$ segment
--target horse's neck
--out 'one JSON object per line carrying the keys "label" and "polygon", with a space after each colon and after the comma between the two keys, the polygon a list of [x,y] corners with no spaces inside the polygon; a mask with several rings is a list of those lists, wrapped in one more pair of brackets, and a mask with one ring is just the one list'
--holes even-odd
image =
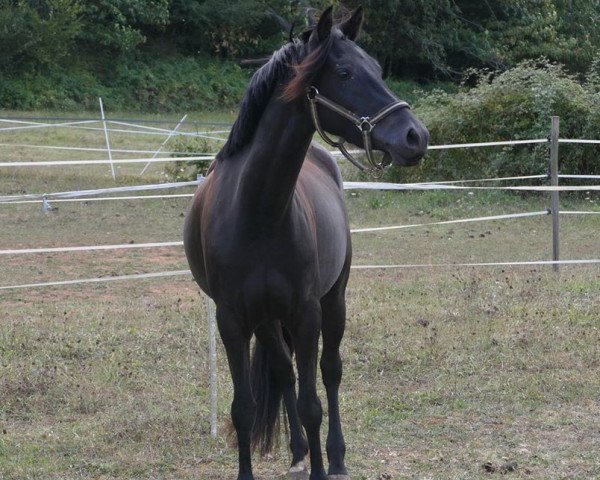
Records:
{"label": "horse's neck", "polygon": [[263,114],[251,143],[248,147],[240,180],[242,200],[250,208],[264,221],[276,224],[284,218],[290,206],[296,183],[314,131],[310,118],[300,100],[288,103],[283,102],[276,93]]}

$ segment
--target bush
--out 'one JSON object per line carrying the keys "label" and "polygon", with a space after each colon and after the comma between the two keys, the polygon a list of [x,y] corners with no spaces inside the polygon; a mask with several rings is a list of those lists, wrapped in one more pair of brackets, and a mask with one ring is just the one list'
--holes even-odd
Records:
{"label": "bush", "polygon": [[[207,138],[199,137],[184,136],[176,138],[171,144],[171,148],[176,152],[170,156],[175,157],[184,157],[199,156],[205,154],[210,154],[217,153],[222,146],[222,142],[215,141]],[[164,173],[167,177],[174,181],[195,180],[198,174],[205,176],[212,161],[206,160],[197,160],[193,161],[178,161],[169,163],[165,166]]]}
{"label": "bush", "polygon": [[58,110],[80,110],[84,108],[97,110],[98,96],[104,96],[106,90],[90,72],[68,72],[54,71],[45,75],[25,74],[12,78],[7,78],[0,82],[0,103],[4,109],[29,110],[51,109]]}
{"label": "bush", "polygon": [[407,102],[411,105],[418,103],[420,99],[434,92],[457,93],[459,90],[458,84],[447,81],[433,81],[423,84],[413,81],[414,80],[392,78],[390,77],[385,80],[388,87],[402,100]]}
{"label": "bush", "polygon": [[[557,115],[561,118],[560,134],[562,138],[600,138],[600,83],[597,75],[589,75],[586,83],[579,82],[560,66],[542,61],[525,61],[516,67],[503,73],[485,71],[471,72],[476,78],[476,87],[453,95],[438,91],[425,96],[415,103],[415,110],[431,132],[431,145],[545,138],[549,136],[551,116]],[[407,172],[392,168],[389,179],[433,180],[539,174],[547,172],[549,159],[548,144],[533,146],[500,147],[431,151],[422,166]],[[598,147],[588,146],[567,147],[561,146],[561,173],[600,174],[600,163],[591,160]]]}
{"label": "bush", "polygon": [[0,84],[0,103],[3,108],[23,110],[40,109],[76,110],[84,109],[97,111],[98,107],[98,96],[102,97],[107,109],[150,112],[187,111],[197,111],[235,108],[241,99],[248,82],[248,74],[235,64],[214,60],[179,57],[174,59],[143,59],[115,65],[113,70],[101,75],[89,69],[72,68],[67,71],[57,68],[43,75],[26,73],[4,79]]}
{"label": "bush", "polygon": [[186,57],[175,60],[144,60],[119,66],[113,76],[103,79],[103,82],[114,84],[113,100],[106,99],[108,105],[111,100],[117,104],[111,106],[116,109],[142,110],[147,112],[215,110],[236,107],[245,91],[248,81],[247,73],[242,70],[235,64],[217,60],[198,60]]}

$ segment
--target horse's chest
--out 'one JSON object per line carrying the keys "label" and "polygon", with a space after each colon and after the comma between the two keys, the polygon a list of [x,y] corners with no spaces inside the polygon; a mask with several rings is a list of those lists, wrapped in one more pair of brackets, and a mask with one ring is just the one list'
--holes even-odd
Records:
{"label": "horse's chest", "polygon": [[318,267],[315,253],[309,248],[295,248],[282,238],[246,237],[240,236],[225,247],[221,245],[218,251],[209,257],[209,276],[211,284],[219,286],[214,290],[219,291],[223,301],[233,306],[235,310],[251,316],[275,315],[282,317],[291,315],[290,308],[301,303],[304,299],[318,292]]}
{"label": "horse's chest", "polygon": [[253,271],[257,268],[264,268],[278,270],[284,272],[289,271],[299,273],[303,271],[317,268],[317,256],[315,248],[308,243],[300,244],[287,236],[240,236],[231,239],[226,245],[221,245],[215,250],[213,258],[220,268],[230,266],[240,274]]}

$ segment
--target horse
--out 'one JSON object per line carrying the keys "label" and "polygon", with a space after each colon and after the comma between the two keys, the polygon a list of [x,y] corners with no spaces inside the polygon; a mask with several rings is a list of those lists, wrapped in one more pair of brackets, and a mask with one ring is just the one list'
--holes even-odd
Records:
{"label": "horse", "polygon": [[[339,350],[346,322],[345,292],[351,265],[351,242],[340,170],[328,151],[311,141],[315,131],[332,133],[355,145],[384,152],[384,159],[403,165],[416,165],[426,152],[429,134],[405,102],[399,101],[384,83],[379,64],[355,43],[363,21],[363,11],[360,7],[347,19],[334,27],[331,7],[323,12],[317,24],[282,47],[253,76],[227,140],[211,165],[205,181],[200,184],[186,215],[183,246],[196,283],[216,304],[217,325],[227,355],[234,391],[230,412],[238,446],[238,480],[253,480],[251,456],[253,447],[260,447],[265,453],[272,445],[282,402],[287,413],[292,461],[288,474],[309,476],[304,457],[310,457],[310,480],[348,479],[338,397],[342,374],[342,363]],[[321,449],[320,434],[322,407],[315,385],[319,362],[327,397],[329,422],[326,449],[329,467],[326,475]],[[322,337],[322,355],[318,361],[318,347]]]}

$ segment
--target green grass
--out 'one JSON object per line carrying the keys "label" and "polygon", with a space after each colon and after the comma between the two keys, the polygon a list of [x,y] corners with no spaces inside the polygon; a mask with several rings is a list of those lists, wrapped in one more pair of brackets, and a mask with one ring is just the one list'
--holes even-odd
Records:
{"label": "green grass", "polygon": [[[340,403],[348,448],[347,461],[353,479],[443,478],[462,479],[497,478],[516,462],[510,478],[600,478],[598,420],[600,412],[600,319],[598,267],[564,267],[558,276],[549,267],[441,268],[353,271],[348,290],[348,325],[342,351],[345,367]],[[232,391],[223,349],[219,345],[219,438],[210,438],[206,311],[196,286],[187,276],[157,280],[0,292],[0,479],[235,479],[237,455],[225,436]],[[0,248],[179,240],[187,199],[61,204],[58,211],[45,216],[38,205],[0,206]],[[355,264],[432,263],[548,259],[551,251],[549,216],[515,220],[430,227],[354,235]],[[545,209],[549,202],[544,196],[466,192],[347,193],[352,227],[434,222],[448,219]],[[0,285],[186,268],[181,249],[0,257]],[[114,184],[107,171],[38,169],[34,172],[15,170],[0,175],[0,194],[65,190]],[[597,258],[599,219],[594,217],[562,217],[562,258]],[[254,457],[258,479],[279,478],[289,464],[284,442],[269,458]],[[597,196],[564,198],[564,209],[596,209]],[[118,185],[161,179],[160,170],[141,179],[133,172],[119,172]],[[46,142],[89,141],[85,138],[47,135]]]}

